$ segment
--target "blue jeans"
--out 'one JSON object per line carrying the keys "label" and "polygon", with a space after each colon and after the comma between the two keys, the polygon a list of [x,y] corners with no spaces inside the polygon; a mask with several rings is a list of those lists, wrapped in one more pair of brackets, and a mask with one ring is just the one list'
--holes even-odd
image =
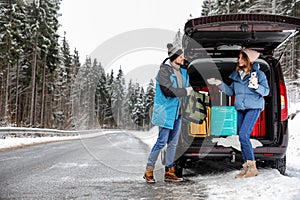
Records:
{"label": "blue jeans", "polygon": [[254,152],[250,140],[250,135],[257,120],[260,114],[260,109],[248,109],[246,110],[238,110],[238,126],[239,140],[241,145],[241,149],[244,161],[245,162],[248,160],[255,160],[254,156]]}
{"label": "blue jeans", "polygon": [[174,160],[176,151],[176,146],[177,146],[181,128],[182,121],[182,117],[180,115],[176,121],[175,119],[173,130],[161,127],[159,127],[159,132],[157,140],[152,149],[148,158],[147,166],[152,166],[154,167],[160,152],[164,147],[167,143],[167,146],[165,158],[166,160],[165,167],[172,167],[173,165]]}

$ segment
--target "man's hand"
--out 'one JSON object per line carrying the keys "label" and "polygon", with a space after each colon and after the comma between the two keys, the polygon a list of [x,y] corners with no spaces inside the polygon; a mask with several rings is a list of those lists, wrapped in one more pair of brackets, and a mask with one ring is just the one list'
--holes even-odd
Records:
{"label": "man's hand", "polygon": [[194,89],[192,87],[188,87],[187,89],[186,87],[187,95],[188,96],[192,93],[190,92]]}

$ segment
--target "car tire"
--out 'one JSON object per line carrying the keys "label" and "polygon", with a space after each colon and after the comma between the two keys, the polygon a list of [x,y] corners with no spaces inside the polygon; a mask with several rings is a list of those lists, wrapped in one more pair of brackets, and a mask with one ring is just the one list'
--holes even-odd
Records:
{"label": "car tire", "polygon": [[285,175],[286,167],[286,156],[282,157],[284,158],[276,159],[274,162],[274,168],[275,168],[281,173],[279,174]]}

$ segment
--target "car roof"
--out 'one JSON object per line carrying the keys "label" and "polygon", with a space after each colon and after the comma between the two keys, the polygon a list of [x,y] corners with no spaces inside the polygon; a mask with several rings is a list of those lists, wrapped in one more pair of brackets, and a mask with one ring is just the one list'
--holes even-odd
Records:
{"label": "car roof", "polygon": [[[215,48],[222,45],[238,45],[249,48],[260,50],[260,52],[273,50],[286,41],[290,37],[296,34],[300,29],[300,18],[285,16],[265,14],[227,14],[225,15],[219,15],[196,18],[188,21],[185,25],[183,43],[184,48],[199,48],[208,49]],[[192,40],[196,42],[189,42]]]}

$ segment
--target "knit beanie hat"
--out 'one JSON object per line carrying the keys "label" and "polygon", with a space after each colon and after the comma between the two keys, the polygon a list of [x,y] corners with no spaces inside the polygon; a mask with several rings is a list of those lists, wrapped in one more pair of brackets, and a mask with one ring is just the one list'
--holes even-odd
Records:
{"label": "knit beanie hat", "polygon": [[183,54],[183,51],[179,48],[172,46],[174,45],[170,43],[168,44],[167,45],[168,51],[168,55],[171,62],[172,62],[178,57],[182,54]]}
{"label": "knit beanie hat", "polygon": [[242,52],[245,52],[247,55],[251,63],[253,63],[259,56],[260,55],[257,51],[249,49],[243,49]]}

